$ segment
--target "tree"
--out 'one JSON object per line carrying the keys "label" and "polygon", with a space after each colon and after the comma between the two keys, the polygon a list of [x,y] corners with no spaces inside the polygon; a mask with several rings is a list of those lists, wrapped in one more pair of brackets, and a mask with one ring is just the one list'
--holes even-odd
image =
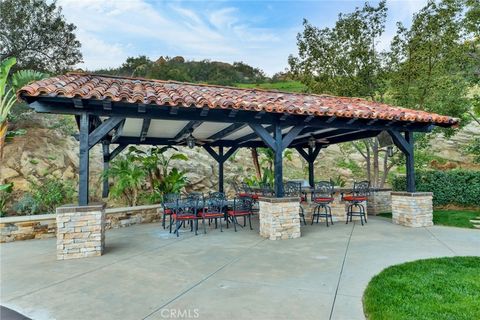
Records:
{"label": "tree", "polygon": [[2,0],[0,4],[0,60],[15,56],[18,61],[18,67],[51,72],[61,72],[82,61],[82,56],[80,50],[81,45],[74,33],[76,27],[72,24],[67,23],[55,1],[49,4],[42,0]]}
{"label": "tree", "polygon": [[291,70],[312,92],[321,93],[329,93],[344,96],[354,96],[369,97],[374,101],[377,95],[383,96],[384,86],[383,71],[381,61],[382,56],[377,52],[376,47],[379,37],[384,33],[387,10],[385,1],[381,1],[377,7],[370,6],[367,2],[362,8],[356,8],[353,13],[345,14],[340,14],[334,27],[319,29],[304,19],[304,31],[296,36],[299,53],[299,57],[289,56],[289,63]]}
{"label": "tree", "polygon": [[15,64],[17,60],[13,57],[2,61],[0,61],[0,159],[3,159],[3,150],[8,127],[8,119],[11,110],[17,101],[15,91],[30,82],[35,80],[39,80],[46,77],[47,75],[38,71],[26,70],[17,71],[12,76],[9,84],[8,77],[11,69]]}
{"label": "tree", "polygon": [[[299,52],[299,57],[289,56],[289,62],[291,70],[313,93],[329,93],[334,95],[364,97],[383,101],[386,88],[386,75],[384,65],[385,54],[379,53],[376,47],[377,41],[384,31],[387,12],[385,1],[381,1],[376,8],[367,3],[361,8],[356,8],[353,13],[341,14],[333,28],[318,29],[305,20],[303,33],[298,34],[297,41]],[[387,148],[380,148],[378,139],[374,138],[350,143],[362,155],[366,163],[367,176],[374,187],[383,187],[389,171],[394,163],[388,163],[389,158]]]}
{"label": "tree", "polygon": [[473,65],[469,52],[471,48],[468,44],[468,31],[463,17],[465,8],[465,0],[444,0],[438,3],[430,0],[424,8],[414,15],[412,25],[409,29],[398,23],[398,31],[392,42],[388,65],[391,69],[391,87],[389,91],[392,97],[393,102],[404,107],[423,110],[463,118],[463,125],[467,122],[466,115],[471,106],[467,93],[470,83]]}

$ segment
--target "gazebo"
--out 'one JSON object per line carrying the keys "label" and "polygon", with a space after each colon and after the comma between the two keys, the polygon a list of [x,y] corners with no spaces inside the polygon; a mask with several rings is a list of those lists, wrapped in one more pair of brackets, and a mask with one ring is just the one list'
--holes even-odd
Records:
{"label": "gazebo", "polygon": [[[28,103],[36,112],[75,115],[79,129],[79,195],[77,211],[85,211],[89,204],[89,150],[97,144],[103,144],[103,158],[105,170],[113,158],[129,145],[201,145],[219,164],[219,191],[224,190],[223,167],[225,162],[238,148],[259,147],[269,147],[275,152],[274,171],[274,190],[277,198],[284,198],[282,152],[287,148],[295,148],[309,164],[309,184],[314,187],[314,162],[321,149],[333,144],[373,137],[387,131],[394,143],[406,155],[407,191],[410,195],[415,193],[414,158],[414,132],[430,132],[434,126],[449,127],[458,125],[458,119],[427,112],[402,108],[358,98],[351,98],[231,87],[79,73],[70,73],[31,83],[18,91],[19,97]],[[104,184],[103,196],[108,195],[108,180]]]}

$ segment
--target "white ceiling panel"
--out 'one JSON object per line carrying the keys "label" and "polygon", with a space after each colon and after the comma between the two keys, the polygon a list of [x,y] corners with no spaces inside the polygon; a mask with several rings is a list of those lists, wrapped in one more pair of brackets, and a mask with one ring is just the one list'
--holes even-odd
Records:
{"label": "white ceiling panel", "polygon": [[248,126],[247,126],[243,128],[223,138],[223,139],[230,140],[235,140],[249,134],[253,133],[253,130]]}
{"label": "white ceiling panel", "polygon": [[216,133],[231,125],[231,123],[224,123],[208,122],[204,122],[198,127],[194,130],[193,135],[195,138],[200,139],[206,139]]}
{"label": "white ceiling panel", "polygon": [[129,118],[127,118],[123,128],[122,136],[139,137],[140,135],[143,123],[143,119]]}
{"label": "white ceiling panel", "polygon": [[175,137],[177,133],[181,131],[188,123],[188,121],[183,121],[161,120],[152,120],[146,137],[165,138],[171,138]]}

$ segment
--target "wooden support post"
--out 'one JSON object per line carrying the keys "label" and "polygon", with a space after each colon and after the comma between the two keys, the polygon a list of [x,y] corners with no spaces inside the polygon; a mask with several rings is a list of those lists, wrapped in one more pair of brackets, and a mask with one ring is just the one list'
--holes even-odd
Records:
{"label": "wooden support post", "polygon": [[277,198],[281,198],[284,196],[283,183],[283,161],[282,156],[283,152],[282,129],[279,123],[276,123],[274,130],[274,139],[275,143],[274,154],[274,188],[275,194]]}
{"label": "wooden support post", "polygon": [[413,132],[408,131],[406,132],[405,133],[405,139],[410,146],[410,151],[406,156],[406,163],[407,183],[407,191],[410,192],[416,192],[415,179],[414,158],[414,141]]}
{"label": "wooden support post", "polygon": [[102,198],[107,198],[109,193],[109,180],[107,175],[106,177],[106,172],[107,172],[109,168],[110,156],[110,146],[108,142],[103,142],[102,146],[103,148],[103,172],[104,174],[103,181]]}
{"label": "wooden support post", "polygon": [[407,181],[406,192],[416,192],[415,180],[414,159],[414,141],[413,132],[409,131],[405,132],[405,137],[399,131],[388,130],[388,132],[391,136],[394,143],[405,155],[406,159],[406,165]]}
{"label": "wooden support post", "polygon": [[218,154],[221,161],[218,162],[219,166],[219,187],[218,185],[219,192],[224,192],[224,165],[223,152],[223,148],[221,145],[219,148],[219,154]]}
{"label": "wooden support post", "polygon": [[225,154],[224,151],[223,146],[219,146],[219,153],[217,154],[214,149],[210,146],[208,145],[203,145],[204,149],[218,162],[219,168],[219,192],[224,192],[224,164],[233,154],[238,148],[239,147],[231,147]]}
{"label": "wooden support post", "polygon": [[79,205],[82,206],[88,205],[89,197],[89,124],[90,116],[86,113],[82,113],[80,117],[80,128],[79,141],[80,145],[79,150],[79,186],[78,197]]}
{"label": "wooden support post", "polygon": [[309,157],[308,162],[308,174],[309,184],[311,188],[313,188],[315,187],[314,174],[314,164],[315,158],[314,160],[312,156],[313,154],[313,148],[309,146],[308,149],[308,153]]}

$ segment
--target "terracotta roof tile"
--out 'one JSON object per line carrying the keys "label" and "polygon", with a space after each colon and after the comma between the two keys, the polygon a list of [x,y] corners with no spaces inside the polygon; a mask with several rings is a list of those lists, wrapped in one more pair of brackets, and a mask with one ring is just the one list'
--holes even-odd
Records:
{"label": "terracotta roof tile", "polygon": [[405,121],[426,122],[454,126],[458,124],[458,119],[427,112],[402,108],[358,98],[337,97],[333,96],[283,92],[254,89],[249,89],[168,81],[117,77],[79,73],[68,74],[50,78],[32,83],[20,89],[17,94],[21,97],[26,96],[34,97],[42,96],[105,100],[109,99],[115,102],[139,103],[200,108],[228,108],[258,111],[264,110],[268,112],[321,116],[333,116],[349,118],[379,119]]}

